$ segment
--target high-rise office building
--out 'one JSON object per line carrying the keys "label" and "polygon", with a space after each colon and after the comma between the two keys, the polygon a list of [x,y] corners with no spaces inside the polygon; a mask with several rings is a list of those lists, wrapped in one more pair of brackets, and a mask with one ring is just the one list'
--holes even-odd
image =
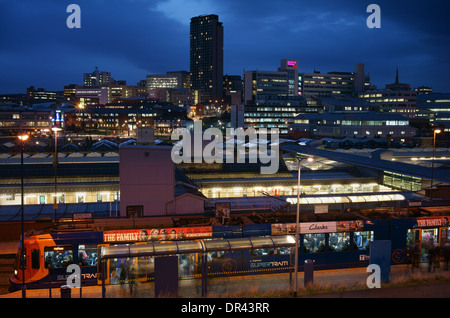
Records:
{"label": "high-rise office building", "polygon": [[356,64],[356,72],[330,72],[326,74],[321,74],[320,72],[308,73],[299,72],[298,67],[298,60],[292,59],[283,59],[280,66],[277,71],[246,71],[244,74],[244,87],[245,85],[244,98],[245,101],[253,101],[265,98],[294,98],[298,96],[303,96],[307,97],[324,95],[328,96],[333,95],[339,96],[346,95],[350,96],[360,92],[366,91],[370,86],[370,76],[364,74],[364,64]]}
{"label": "high-rise office building", "polygon": [[83,78],[84,87],[85,86],[89,86],[89,87],[102,85],[107,84],[114,84],[115,82],[113,78],[111,77],[111,73],[109,72],[100,72],[97,67],[96,67],[94,71],[91,73],[84,73]]}
{"label": "high-rise office building", "polygon": [[281,60],[281,66],[277,69],[282,72],[287,72],[288,80],[287,85],[288,83],[288,96],[299,96],[299,92],[298,71],[298,60],[292,59],[285,59]]}
{"label": "high-rise office building", "polygon": [[382,112],[399,113],[409,118],[415,118],[418,111],[416,103],[417,92],[410,89],[410,85],[405,83],[400,83],[399,80],[398,70],[397,68],[395,81],[394,83],[385,85],[385,89],[379,89],[369,90],[359,94],[359,97],[380,105],[380,111]]}
{"label": "high-rise office building", "polygon": [[223,95],[223,26],[217,15],[204,15],[191,18],[190,29],[190,61],[191,89],[200,91],[202,96],[202,100],[206,103],[221,99]]}
{"label": "high-rise office building", "polygon": [[176,72],[166,72],[166,74],[147,75],[146,79],[147,83],[147,90],[151,90],[159,88],[188,88],[189,78],[189,73],[185,71],[178,71]]}
{"label": "high-rise office building", "polygon": [[361,93],[369,89],[371,85],[369,75],[365,75],[364,64],[357,63],[356,66],[356,72],[336,72],[320,73],[319,71],[315,71],[312,73],[299,73],[299,77],[300,95],[305,96],[334,95],[338,96],[341,95],[353,95]]}
{"label": "high-rise office building", "polygon": [[288,73],[279,71],[246,71],[244,74],[244,85],[245,89],[244,94],[244,99],[246,103],[253,101],[264,99],[271,99],[288,98]]}
{"label": "high-rise office building", "polygon": [[29,100],[47,101],[48,100],[56,100],[57,96],[56,92],[48,91],[44,90],[43,88],[39,88],[35,90],[34,86],[30,86],[27,90],[27,96]]}

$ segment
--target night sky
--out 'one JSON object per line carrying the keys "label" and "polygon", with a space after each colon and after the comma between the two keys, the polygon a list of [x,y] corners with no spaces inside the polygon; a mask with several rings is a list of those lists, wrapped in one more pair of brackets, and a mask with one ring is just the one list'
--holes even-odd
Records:
{"label": "night sky", "polygon": [[[397,66],[400,74],[400,82],[411,84],[412,88],[425,85],[438,92],[450,92],[448,76],[450,69],[450,23],[449,14],[450,2],[446,0],[395,1],[375,0],[280,0],[103,0],[0,0],[0,94],[15,93],[26,93],[26,88],[32,85],[50,90],[62,90],[65,84],[82,84],[83,73],[92,72],[96,66],[102,71],[109,71],[116,80],[126,80],[128,85],[134,85],[149,74],[160,74],[170,71],[189,70],[189,26],[191,17],[206,14],[217,14],[224,27],[224,74],[242,75],[244,70],[276,70],[282,58],[299,59],[299,72],[311,72],[315,69],[323,73],[334,71],[354,71],[357,63],[364,63],[366,72],[370,74],[372,83],[381,88],[394,81]],[[371,29],[366,26],[367,6],[373,2],[381,7],[381,29]],[[70,15],[65,9],[72,3],[81,6],[81,29],[69,29],[65,22]]]}

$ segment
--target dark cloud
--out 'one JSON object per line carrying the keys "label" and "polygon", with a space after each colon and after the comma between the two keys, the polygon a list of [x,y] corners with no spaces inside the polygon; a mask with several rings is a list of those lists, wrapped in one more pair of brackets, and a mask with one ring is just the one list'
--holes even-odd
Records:
{"label": "dark cloud", "polygon": [[[148,74],[162,73],[175,70],[189,70],[189,25],[191,17],[203,14],[218,14],[224,25],[224,73],[241,75],[244,69],[276,70],[282,58],[297,58],[302,71],[310,72],[316,69],[322,72],[337,71],[354,71],[356,63],[365,63],[373,82],[381,87],[394,80],[395,68],[399,67],[401,80],[415,86],[428,85],[439,91],[450,91],[446,80],[450,64],[448,57],[450,46],[449,22],[447,18],[448,6],[446,1],[406,1],[340,0],[306,1],[294,0],[262,1],[244,0],[67,0],[26,0],[16,1],[0,0],[0,93],[25,92],[26,87],[31,85],[62,91],[64,84],[81,83],[83,73],[92,71],[96,65],[102,70],[111,71],[114,78],[127,80],[128,84],[134,84]],[[381,9],[381,29],[370,29],[366,27],[367,5],[377,3]],[[68,29],[66,8],[71,2],[81,6],[81,29]]]}

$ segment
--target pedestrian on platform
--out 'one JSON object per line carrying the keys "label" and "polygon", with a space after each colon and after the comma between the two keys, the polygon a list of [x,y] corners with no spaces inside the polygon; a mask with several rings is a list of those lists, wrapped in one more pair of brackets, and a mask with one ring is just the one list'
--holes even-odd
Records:
{"label": "pedestrian on platform", "polygon": [[420,247],[418,243],[415,243],[412,249],[412,270],[417,267],[418,269],[420,262]]}
{"label": "pedestrian on platform", "polygon": [[133,293],[133,289],[135,288],[136,278],[136,273],[137,271],[136,266],[132,260],[128,265],[128,277],[129,291],[131,296]]}
{"label": "pedestrian on platform", "polygon": [[441,246],[437,245],[435,245],[434,260],[434,268],[440,268],[440,262],[442,253],[442,249]]}
{"label": "pedestrian on platform", "polygon": [[444,261],[444,269],[447,270],[449,269],[450,251],[450,243],[446,243],[444,249],[443,253]]}
{"label": "pedestrian on platform", "polygon": [[119,279],[120,284],[123,288],[123,286],[127,278],[127,273],[126,266],[123,265],[125,264],[121,264],[119,270],[120,268]]}
{"label": "pedestrian on platform", "polygon": [[428,262],[429,266],[428,267],[428,272],[434,272],[434,270],[435,270],[433,266],[435,263],[436,253],[437,251],[434,245],[430,245],[428,249]]}

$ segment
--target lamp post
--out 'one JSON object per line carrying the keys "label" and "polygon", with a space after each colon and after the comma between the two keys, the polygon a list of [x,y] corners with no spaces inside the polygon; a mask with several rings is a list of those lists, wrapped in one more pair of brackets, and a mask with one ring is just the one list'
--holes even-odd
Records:
{"label": "lamp post", "polygon": [[[294,264],[295,262],[294,275],[294,294],[295,298],[297,296],[298,284],[298,260],[299,238],[299,213],[300,195],[300,191],[301,169],[301,161],[306,158],[299,158],[298,164],[297,197],[296,221],[295,247],[295,257]],[[308,157],[307,160],[308,162],[312,162],[314,158]]]}
{"label": "lamp post", "polygon": [[24,148],[24,143],[30,136],[26,134],[22,134],[17,137],[21,140],[21,256],[20,263],[22,271],[22,298],[26,298],[26,294],[25,273],[25,264],[24,264],[26,257],[25,258],[24,237],[24,164],[23,160]]}
{"label": "lamp post", "polygon": [[61,128],[54,126],[56,127],[52,127],[52,130],[55,134],[55,145],[53,161],[54,169],[54,201],[53,205],[54,211],[54,221],[56,225],[57,219],[57,210],[58,206],[57,195],[57,168],[58,162],[57,143],[57,134],[61,129]]}
{"label": "lamp post", "polygon": [[430,196],[430,203],[432,202],[433,198],[433,190],[434,172],[434,167],[435,153],[436,135],[437,134],[441,133],[441,130],[439,129],[434,129],[433,132],[433,144],[432,163],[432,169],[431,173],[432,173],[431,177]]}

